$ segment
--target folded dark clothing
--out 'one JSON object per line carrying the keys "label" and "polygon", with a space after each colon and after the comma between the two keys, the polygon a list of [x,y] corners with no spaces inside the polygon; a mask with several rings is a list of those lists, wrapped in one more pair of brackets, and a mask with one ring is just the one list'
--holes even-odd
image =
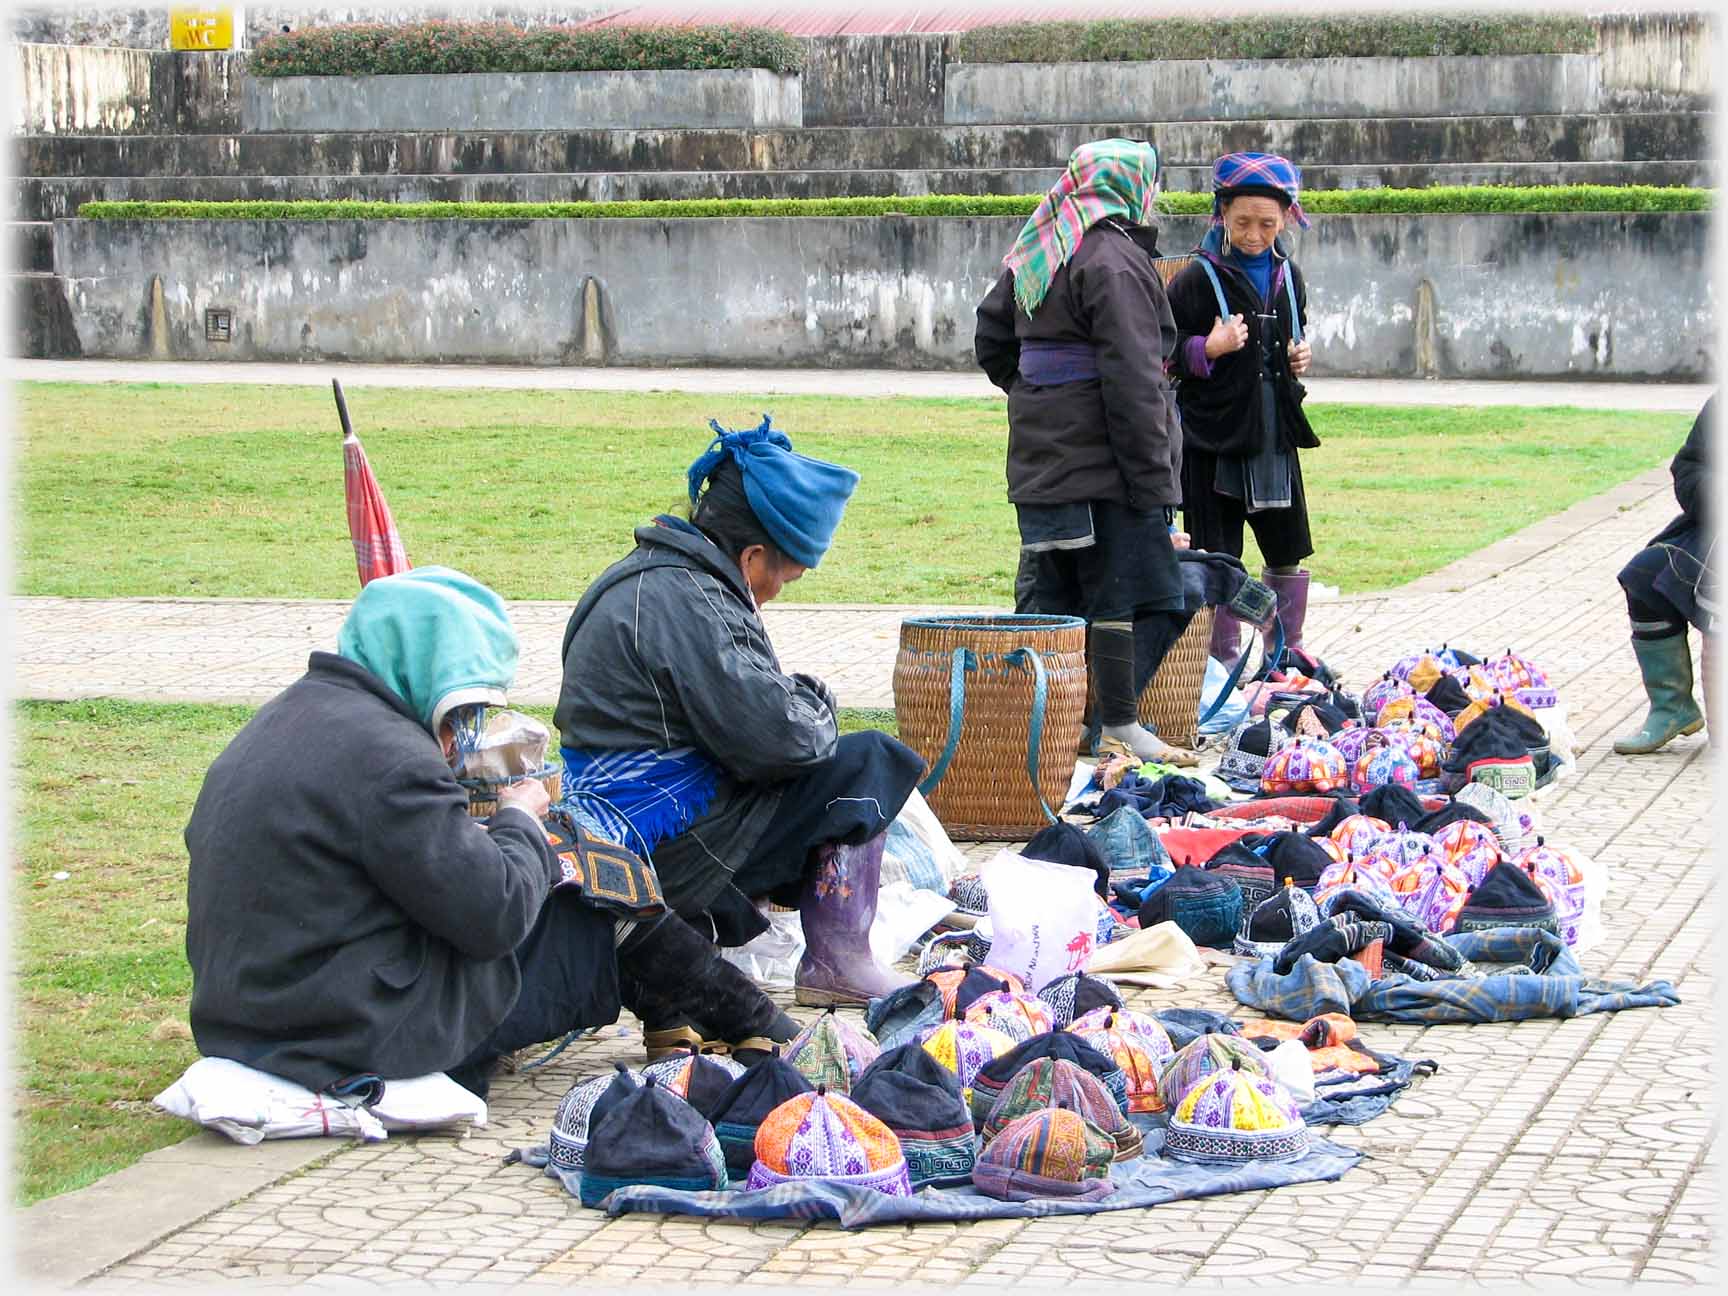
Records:
{"label": "folded dark clothing", "polygon": [[1177,1007],[1158,1010],[1152,1014],[1164,1028],[1174,1048],[1179,1049],[1205,1034],[1240,1034],[1240,1025],[1227,1015],[1206,1009]]}
{"label": "folded dark clothing", "polygon": [[1202,550],[1177,550],[1186,607],[1191,611],[1203,606],[1221,607],[1231,603],[1248,577],[1241,560],[1232,555]]}
{"label": "folded dark clothing", "polygon": [[1105,793],[1093,811],[1100,819],[1124,805],[1133,808],[1144,817],[1177,817],[1190,811],[1205,812],[1215,807],[1216,803],[1206,795],[1205,785],[1199,780],[1179,775],[1166,775],[1154,781],[1138,774],[1128,774],[1117,787]]}
{"label": "folded dark clothing", "polygon": [[1319,962],[1332,963],[1356,953],[1378,939],[1384,942],[1390,938],[1392,930],[1389,924],[1381,922],[1333,919],[1286,943],[1274,957],[1273,970],[1280,975],[1288,974],[1304,954],[1312,955]]}

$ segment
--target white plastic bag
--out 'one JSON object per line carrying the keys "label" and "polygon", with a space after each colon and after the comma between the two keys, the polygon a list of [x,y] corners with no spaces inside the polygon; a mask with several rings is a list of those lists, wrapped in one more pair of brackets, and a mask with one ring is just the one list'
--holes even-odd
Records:
{"label": "white plastic bag", "polygon": [[442,1072],[435,1072],[427,1075],[404,1080],[385,1080],[383,1096],[369,1110],[387,1130],[411,1131],[433,1129],[464,1123],[480,1126],[488,1124],[486,1102]]}
{"label": "white plastic bag", "polygon": [[904,880],[915,887],[945,894],[953,880],[965,870],[965,858],[952,842],[920,793],[914,790],[907,799],[899,815],[890,825],[885,839],[881,875],[882,885]]}
{"label": "white plastic bag", "polygon": [[1307,1049],[1299,1040],[1287,1039],[1262,1055],[1272,1077],[1299,1106],[1314,1101],[1316,1094],[1312,1059]]}
{"label": "white plastic bag", "polygon": [[1565,847],[1566,852],[1577,866],[1584,881],[1584,909],[1579,919],[1577,937],[1572,946],[1573,953],[1578,956],[1594,947],[1602,940],[1604,933],[1601,918],[1602,906],[1609,890],[1610,878],[1608,866],[1576,849]]}
{"label": "white plastic bag", "polygon": [[158,1108],[218,1132],[241,1144],[254,1145],[266,1139],[321,1136],[356,1137],[369,1142],[388,1138],[383,1124],[369,1112],[314,1093],[291,1081],[224,1058],[202,1058],[190,1066],[175,1083],[152,1100]]}
{"label": "white plastic bag", "polygon": [[773,909],[764,904],[761,909],[769,924],[768,930],[742,946],[719,949],[720,956],[741,970],[761,987],[791,987],[805,946],[799,912]]}
{"label": "white plastic bag", "polygon": [[1029,859],[1004,849],[985,863],[980,872],[988,893],[992,965],[1020,976],[1034,992],[1057,977],[1085,969],[1096,945],[1097,907],[1092,875],[1088,871],[1057,863]]}
{"label": "white plastic bag", "polygon": [[869,945],[876,962],[890,968],[913,947],[919,938],[954,910],[953,902],[941,894],[900,881],[884,884],[879,888],[876,911],[869,934]]}

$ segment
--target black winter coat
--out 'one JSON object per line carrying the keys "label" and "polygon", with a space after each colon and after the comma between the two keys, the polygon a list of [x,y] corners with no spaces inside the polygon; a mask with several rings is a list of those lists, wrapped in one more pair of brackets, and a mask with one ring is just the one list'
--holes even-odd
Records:
{"label": "black winter coat", "polygon": [[[1180,504],[1182,438],[1174,398],[1164,368],[1176,342],[1176,325],[1153,259],[1157,254],[1155,228],[1107,220],[1089,229],[1072,257],[1056,273],[1035,315],[1028,317],[1014,301],[1012,272],[1004,271],[978,308],[974,354],[991,382],[1008,393],[1009,441],[1007,460],[1008,498],[1016,504],[1053,504],[1104,499],[1142,511]],[[1099,378],[1049,386],[1030,384],[1018,376],[1021,344],[1030,341],[1088,344],[1094,348]]]}
{"label": "black winter coat", "polygon": [[[1185,447],[1220,456],[1249,459],[1267,447],[1259,392],[1262,375],[1261,314],[1267,310],[1246,272],[1215,253],[1216,235],[1209,235],[1193,255],[1208,259],[1218,275],[1230,314],[1241,313],[1250,333],[1245,347],[1210,361],[1210,375],[1203,377],[1189,364],[1189,339],[1207,337],[1219,315],[1216,294],[1202,267],[1196,263],[1183,268],[1169,284],[1169,301],[1178,331],[1175,368]],[[1280,332],[1273,375],[1278,395],[1278,422],[1287,450],[1320,445],[1302,409],[1306,389],[1290,370],[1286,346],[1293,335],[1289,299],[1280,276],[1291,275],[1298,308],[1306,329],[1306,284],[1295,262],[1288,259],[1280,243],[1274,245],[1273,309]]]}
{"label": "black winter coat", "polygon": [[522,984],[514,951],[528,933],[559,874],[555,857],[531,814],[502,809],[483,825],[468,815],[468,796],[456,781],[438,744],[404,701],[371,672],[341,656],[315,651],[304,676],[259,710],[209,768],[184,835],[189,854],[187,956],[193,972],[190,1021],[200,1052],[286,1077],[316,1091],[351,1075],[409,1078],[457,1066],[490,1034],[514,1004]]}
{"label": "black winter coat", "polygon": [[1699,413],[1682,447],[1670,464],[1674,493],[1682,512],[1648,543],[1673,547],[1688,556],[1689,561],[1675,557],[1655,579],[1655,588],[1701,630],[1706,629],[1717,600],[1710,553],[1713,536],[1709,516],[1710,475],[1714,452],[1710,444],[1714,437],[1714,395]]}

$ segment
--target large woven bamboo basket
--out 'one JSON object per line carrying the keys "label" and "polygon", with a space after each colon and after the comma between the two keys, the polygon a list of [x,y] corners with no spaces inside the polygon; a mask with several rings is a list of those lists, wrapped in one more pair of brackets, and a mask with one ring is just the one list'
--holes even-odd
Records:
{"label": "large woven bamboo basket", "polygon": [[1153,264],[1160,276],[1166,289],[1173,278],[1194,259],[1193,253],[1153,258]]}
{"label": "large woven bamboo basket", "polygon": [[[1087,691],[1084,621],[1075,617],[1005,614],[917,617],[904,620],[892,681],[900,737],[935,769],[950,741],[955,650],[964,650],[959,739],[939,780],[925,792],[930,807],[951,837],[962,840],[1024,840],[1051,822],[1044,805],[1058,812],[1070,783]],[[1034,721],[1035,672],[1028,648],[1043,667],[1046,683],[1042,730],[1036,751],[1037,785],[1030,772],[1029,748]]]}
{"label": "large woven bamboo basket", "polygon": [[1192,618],[1182,634],[1168,652],[1138,699],[1138,716],[1142,724],[1154,730],[1167,744],[1191,749],[1198,735],[1198,715],[1215,612],[1212,606],[1203,606]]}

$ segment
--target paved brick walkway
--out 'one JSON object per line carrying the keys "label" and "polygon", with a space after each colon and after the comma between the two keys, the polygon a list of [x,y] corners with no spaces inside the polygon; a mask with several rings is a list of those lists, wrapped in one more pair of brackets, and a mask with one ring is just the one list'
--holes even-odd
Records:
{"label": "paved brick walkway", "polygon": [[[557,1100],[574,1079],[638,1056],[639,1040],[624,1027],[574,1047],[544,1069],[502,1078],[494,1088],[490,1126],[463,1136],[394,1137],[382,1145],[237,1147],[200,1135],[100,1184],[18,1215],[24,1272],[101,1288],[238,1279],[269,1283],[576,1285],[719,1283],[779,1286],[1250,1284],[1436,1285],[1465,1282],[1702,1283],[1714,1278],[1716,1026],[1711,1000],[1710,760],[1700,737],[1637,761],[1612,756],[1608,742],[1643,710],[1613,571],[1674,512],[1664,473],[1653,473],[1400,591],[1316,607],[1310,639],[1357,684],[1405,650],[1443,638],[1485,653],[1512,645],[1543,663],[1568,701],[1585,752],[1578,770],[1541,799],[1548,838],[1590,852],[1612,872],[1604,944],[1584,957],[1585,973],[1624,980],[1672,979],[1685,1001],[1676,1008],[1493,1026],[1363,1027],[1368,1043],[1441,1064],[1375,1123],[1329,1134],[1368,1153],[1341,1181],[1075,1218],[895,1227],[851,1235],[829,1224],[736,1225],[588,1212],[539,1174],[500,1162],[507,1149],[544,1141]],[[273,690],[309,643],[330,643],[341,605],[155,603],[91,605],[19,600],[19,688],[42,695],[96,681],[140,691],[153,669],[172,690],[242,698]],[[849,704],[881,704],[900,609],[776,609],[773,631],[789,663],[830,675]],[[548,684],[562,608],[528,604],[519,609],[529,692]],[[1134,1006],[1192,1005],[1235,1010],[1216,970],[1181,992],[1135,991]]]}

